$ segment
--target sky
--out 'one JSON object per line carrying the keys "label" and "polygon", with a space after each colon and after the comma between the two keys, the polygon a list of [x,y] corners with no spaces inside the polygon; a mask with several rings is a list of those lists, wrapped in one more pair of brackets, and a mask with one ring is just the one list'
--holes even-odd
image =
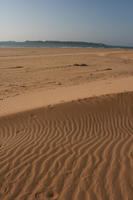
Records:
{"label": "sky", "polygon": [[0,0],[0,41],[6,41],[13,40],[17,41],[32,40],[56,40],[75,41],[98,42],[110,44],[124,45],[133,46],[133,0]]}

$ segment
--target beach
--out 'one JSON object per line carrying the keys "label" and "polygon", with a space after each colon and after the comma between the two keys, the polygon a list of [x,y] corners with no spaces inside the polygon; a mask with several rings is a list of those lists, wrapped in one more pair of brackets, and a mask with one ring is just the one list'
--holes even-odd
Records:
{"label": "beach", "polygon": [[[133,74],[133,70],[132,66],[133,62],[133,50],[105,49],[70,48],[7,48],[0,48],[0,71],[1,69],[0,78],[1,81],[0,86],[0,99],[5,99],[9,97],[19,95],[24,93],[36,91],[53,89],[61,87],[65,87],[87,83],[98,80],[105,80],[117,78],[122,77],[127,77]],[[87,66],[79,66],[86,63]],[[76,64],[80,65],[75,67],[75,63]]]}
{"label": "beach", "polygon": [[132,173],[133,169],[133,50],[125,49],[61,48],[0,48],[0,136],[0,199],[5,200],[94,200],[117,200],[125,199],[132,200],[133,194],[133,177]]}

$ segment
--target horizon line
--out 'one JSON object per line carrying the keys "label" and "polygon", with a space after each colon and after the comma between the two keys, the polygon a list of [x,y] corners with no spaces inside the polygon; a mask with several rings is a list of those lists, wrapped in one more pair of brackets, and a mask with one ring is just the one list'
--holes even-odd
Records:
{"label": "horizon line", "polygon": [[94,44],[100,44],[108,46],[117,47],[117,46],[120,47],[133,47],[133,45],[127,45],[119,44],[121,45],[116,44],[112,44],[101,42],[92,42],[77,40],[0,40],[0,42],[3,42],[1,43],[6,42],[17,42],[15,43],[24,42],[45,42],[43,43],[48,42],[57,42],[61,43],[65,42],[68,43],[66,42],[70,43],[68,42],[79,43]]}

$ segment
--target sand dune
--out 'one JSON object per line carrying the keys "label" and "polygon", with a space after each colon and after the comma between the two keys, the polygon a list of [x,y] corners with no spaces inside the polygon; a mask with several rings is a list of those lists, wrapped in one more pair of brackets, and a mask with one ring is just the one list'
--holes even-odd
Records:
{"label": "sand dune", "polygon": [[33,92],[27,94],[23,94],[13,97],[9,97],[6,99],[0,101],[0,117],[17,113],[27,111],[44,107],[51,105],[54,105],[59,104],[63,102],[70,102],[74,100],[77,100],[91,97],[110,94],[114,94],[133,91],[133,76],[128,77],[120,78],[109,80],[101,80],[92,82],[88,84],[84,84],[66,87],[57,88],[46,91],[45,90]]}
{"label": "sand dune", "polygon": [[115,200],[132,200],[133,196],[133,109],[133,92],[108,95],[64,103],[57,105],[30,111],[0,118],[0,200],[46,200],[50,199],[55,200],[108,200],[106,199]]}

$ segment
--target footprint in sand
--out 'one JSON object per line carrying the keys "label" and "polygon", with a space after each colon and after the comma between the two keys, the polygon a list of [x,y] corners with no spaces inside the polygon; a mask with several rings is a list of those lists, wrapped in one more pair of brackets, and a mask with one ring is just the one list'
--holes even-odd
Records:
{"label": "footprint in sand", "polygon": [[31,119],[37,119],[37,115],[33,114],[30,114]]}
{"label": "footprint in sand", "polygon": [[58,194],[57,192],[50,189],[49,190],[40,192],[37,192],[35,195],[35,199],[38,200],[58,200],[59,195]]}

